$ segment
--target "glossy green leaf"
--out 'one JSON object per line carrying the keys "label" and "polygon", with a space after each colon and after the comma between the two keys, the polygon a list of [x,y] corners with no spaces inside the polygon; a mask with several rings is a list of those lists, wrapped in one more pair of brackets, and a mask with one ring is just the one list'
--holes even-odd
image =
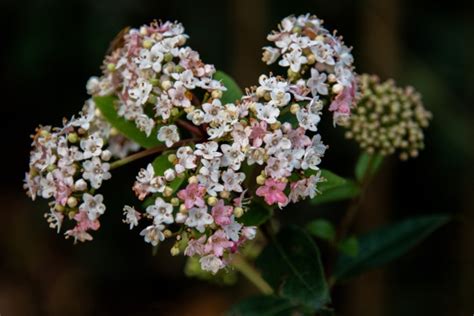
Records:
{"label": "glossy green leaf", "polygon": [[236,100],[240,100],[243,95],[243,93],[241,89],[234,79],[225,73],[221,71],[216,71],[213,77],[215,80],[219,80],[227,89],[227,90],[223,92],[223,95],[221,99],[222,104],[233,103],[235,103]]}
{"label": "glossy green leaf", "polygon": [[155,128],[149,136],[148,136],[137,128],[134,122],[125,119],[117,114],[115,102],[118,99],[114,96],[97,96],[93,98],[97,107],[101,112],[105,119],[115,128],[121,133],[128,138],[134,141],[144,148],[150,148],[158,146],[163,144],[157,140],[157,128]]}
{"label": "glossy green leaf", "polygon": [[378,170],[382,164],[384,157],[378,154],[373,154],[371,155],[367,153],[363,152],[360,156],[356,164],[355,171],[356,178],[360,183],[363,179],[366,173],[369,176],[373,176]]}
{"label": "glossy green leaf", "polygon": [[334,240],[336,235],[336,231],[334,227],[330,221],[323,219],[319,219],[311,222],[307,224],[306,228],[308,232],[312,235],[320,238],[326,240],[330,241]]}
{"label": "glossy green leaf", "polygon": [[303,230],[295,226],[290,226],[281,230],[276,237],[275,240],[266,247],[258,258],[256,263],[262,272],[262,276],[274,289],[278,289],[280,296],[289,299],[293,302],[310,307],[315,310],[319,310],[330,301],[330,297],[323,270],[318,248],[309,235]]}
{"label": "glossy green leaf", "polygon": [[353,236],[341,241],[338,245],[338,249],[344,254],[348,256],[353,257],[357,256],[359,249],[359,243],[357,238]]}
{"label": "glossy green leaf", "polygon": [[259,226],[266,222],[272,215],[272,210],[267,207],[260,205],[256,203],[254,203],[250,206],[249,210],[241,216],[238,220],[238,221],[246,226]]}
{"label": "glossy green leaf", "polygon": [[446,215],[432,215],[420,217],[412,218],[390,225],[369,233],[358,238],[359,242],[359,250],[357,256],[353,257],[345,255],[341,255],[336,264],[334,275],[337,279],[344,279],[361,273],[369,269],[381,266],[399,257],[404,254],[413,247],[428,236],[435,230],[449,221],[450,217]]}
{"label": "glossy green leaf", "polygon": [[[173,164],[168,160],[168,155],[172,152],[164,152],[153,161],[152,163],[155,173],[155,175],[159,176],[163,176],[165,171],[170,168],[173,168]],[[184,177],[176,177],[175,179],[168,184],[168,186],[172,188],[174,193],[178,188],[179,188],[184,181]]]}
{"label": "glossy green leaf", "polygon": [[320,192],[316,197],[311,200],[311,204],[320,204],[350,199],[356,196],[360,193],[360,189],[357,183],[352,180],[341,177],[335,174],[328,170],[322,169],[321,172],[321,176],[327,180],[318,185],[318,189]]}
{"label": "glossy green leaf", "polygon": [[244,300],[233,306],[227,315],[232,316],[280,316],[303,315],[312,315],[304,311],[288,299],[275,296],[255,296]]}

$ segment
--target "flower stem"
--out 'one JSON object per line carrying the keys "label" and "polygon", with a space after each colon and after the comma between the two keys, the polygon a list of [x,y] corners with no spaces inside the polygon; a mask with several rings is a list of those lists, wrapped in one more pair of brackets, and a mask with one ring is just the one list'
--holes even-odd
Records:
{"label": "flower stem", "polygon": [[232,265],[239,271],[265,295],[270,295],[274,292],[271,286],[262,278],[261,274],[240,255],[235,255],[232,260]]}
{"label": "flower stem", "polygon": [[188,139],[182,140],[176,143],[171,147],[167,147],[164,145],[162,145],[144,150],[140,152],[133,154],[122,159],[116,161],[110,164],[110,170],[112,170],[144,157],[158,153],[160,153],[166,150],[175,148],[191,143],[202,140],[199,138],[192,138]]}

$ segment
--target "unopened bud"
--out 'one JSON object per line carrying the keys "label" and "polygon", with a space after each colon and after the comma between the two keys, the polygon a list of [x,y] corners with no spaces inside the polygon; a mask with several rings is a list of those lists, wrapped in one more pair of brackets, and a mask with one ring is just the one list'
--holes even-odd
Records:
{"label": "unopened bud", "polygon": [[196,176],[192,176],[188,178],[188,183],[193,184],[198,183],[198,180]]}
{"label": "unopened bud", "polygon": [[178,206],[180,202],[178,198],[175,197],[170,200],[170,201],[173,206]]}
{"label": "unopened bud", "polygon": [[176,256],[179,255],[180,251],[178,246],[176,245],[174,245],[170,250],[170,252],[172,256]]}
{"label": "unopened bud", "polygon": [[172,236],[172,232],[168,229],[167,229],[163,231],[164,236],[167,238],[171,237]]}
{"label": "unopened bud", "polygon": [[260,185],[264,185],[266,180],[266,177],[262,175],[258,175],[260,176],[257,176],[256,181],[256,183]]}
{"label": "unopened bud", "polygon": [[234,210],[234,212],[233,212],[235,216],[235,217],[239,218],[243,215],[244,211],[243,208],[239,207],[235,207]]}
{"label": "unopened bud", "polygon": [[170,197],[173,193],[173,189],[171,187],[167,186],[164,188],[163,195],[165,197]]}
{"label": "unopened bud", "polygon": [[75,191],[85,191],[87,188],[87,183],[84,179],[80,179],[75,182],[74,187]]}
{"label": "unopened bud", "polygon": [[72,196],[70,196],[67,200],[67,205],[71,208],[73,208],[77,206],[78,202],[76,198]]}
{"label": "unopened bud", "polygon": [[337,83],[332,87],[332,91],[334,94],[338,94],[341,93],[344,87],[341,84]]}
{"label": "unopened bud", "polygon": [[171,88],[172,86],[172,85],[171,81],[167,80],[164,80],[161,84],[162,89],[166,91],[167,90]]}
{"label": "unopened bud", "polygon": [[147,39],[145,40],[144,40],[142,44],[144,48],[148,49],[152,47],[153,43],[151,40]]}
{"label": "unopened bud", "polygon": [[228,191],[222,191],[221,193],[220,191],[220,196],[224,199],[225,199],[229,198],[230,194]]}
{"label": "unopened bud", "polygon": [[217,198],[213,196],[210,196],[207,200],[207,204],[211,206],[213,206],[217,204]]}
{"label": "unopened bud", "polygon": [[211,94],[212,98],[219,99],[222,97],[223,93],[221,90],[213,90]]}
{"label": "unopened bud", "polygon": [[112,155],[112,154],[109,150],[106,150],[102,151],[101,155],[101,159],[104,161],[109,161],[111,159]]}
{"label": "unopened bud", "polygon": [[296,114],[300,109],[300,107],[298,103],[293,103],[290,107],[290,112],[295,115],[296,115]]}
{"label": "unopened bud", "polygon": [[113,63],[109,63],[108,65],[107,63],[107,70],[111,72],[115,71],[116,67],[117,66]]}
{"label": "unopened bud", "polygon": [[67,138],[70,143],[74,143],[78,142],[79,139],[77,133],[73,132],[71,133],[69,133]]}

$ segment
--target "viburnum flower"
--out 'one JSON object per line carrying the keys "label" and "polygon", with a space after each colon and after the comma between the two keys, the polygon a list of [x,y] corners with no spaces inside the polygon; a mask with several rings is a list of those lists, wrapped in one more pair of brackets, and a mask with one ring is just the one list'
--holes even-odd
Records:
{"label": "viburnum flower", "polygon": [[272,205],[276,203],[280,206],[286,205],[288,201],[288,197],[283,192],[287,184],[287,183],[270,178],[265,181],[265,185],[258,188],[256,192],[258,196],[264,197],[266,204]]}

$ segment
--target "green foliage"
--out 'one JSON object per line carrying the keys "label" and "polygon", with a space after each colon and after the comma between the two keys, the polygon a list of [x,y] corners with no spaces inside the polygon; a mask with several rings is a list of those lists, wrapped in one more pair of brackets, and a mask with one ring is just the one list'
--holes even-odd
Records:
{"label": "green foliage", "polygon": [[328,287],[325,278],[318,248],[311,238],[301,229],[295,226],[291,226],[282,229],[278,234],[273,242],[271,243],[263,250],[256,263],[262,272],[263,278],[276,290],[281,297],[289,299],[295,304],[308,307],[314,310],[318,310],[324,307],[330,300],[330,296]]}
{"label": "green foliage", "polygon": [[362,182],[365,175],[369,176],[373,176],[378,170],[382,164],[384,158],[382,155],[376,154],[371,155],[367,153],[363,152],[360,156],[356,164],[355,170],[355,174],[357,181]]}
{"label": "green foliage", "polygon": [[408,219],[397,223],[386,226],[360,237],[359,240],[359,250],[357,256],[352,257],[345,255],[341,255],[336,264],[334,275],[335,279],[345,279],[363,272],[369,269],[381,266],[401,256],[429,235],[435,230],[449,221],[450,217],[446,215],[430,215]]}
{"label": "green foliage", "polygon": [[340,251],[344,254],[351,257],[355,257],[358,253],[359,249],[359,243],[357,238],[353,236],[341,241],[337,246]]}
{"label": "green foliage", "polygon": [[318,189],[321,193],[311,200],[311,204],[320,204],[343,200],[352,198],[356,196],[360,193],[360,189],[356,182],[352,180],[341,177],[335,174],[328,170],[321,170],[321,175],[327,180],[318,185]]}
{"label": "green foliage", "polygon": [[310,315],[312,313],[304,312],[302,307],[295,304],[288,299],[275,296],[256,296],[254,297],[248,298],[240,302],[232,307],[228,314],[230,316],[279,316],[302,315]]}
{"label": "green foliage", "polygon": [[97,96],[93,98],[95,103],[97,107],[101,112],[104,118],[115,128],[121,133],[128,138],[134,141],[144,148],[150,148],[162,145],[161,141],[158,141],[156,136],[158,127],[155,127],[149,137],[143,132],[139,130],[136,126],[134,122],[126,120],[118,115],[115,106],[115,101],[118,99],[114,96]]}
{"label": "green foliage", "polygon": [[227,90],[223,92],[223,95],[221,99],[222,104],[233,103],[235,103],[236,100],[240,100],[243,95],[243,93],[241,89],[234,79],[225,73],[221,71],[216,71],[213,78],[220,81],[227,89]]}
{"label": "green foliage", "polygon": [[336,231],[334,227],[330,221],[323,219],[319,219],[317,220],[311,221],[311,222],[307,224],[306,228],[308,232],[312,235],[325,240],[332,241],[335,239],[336,235]]}

